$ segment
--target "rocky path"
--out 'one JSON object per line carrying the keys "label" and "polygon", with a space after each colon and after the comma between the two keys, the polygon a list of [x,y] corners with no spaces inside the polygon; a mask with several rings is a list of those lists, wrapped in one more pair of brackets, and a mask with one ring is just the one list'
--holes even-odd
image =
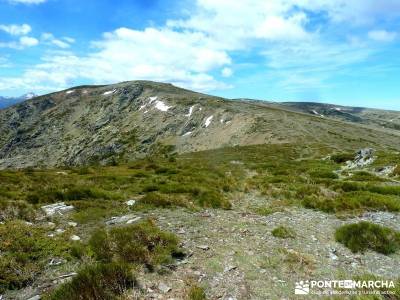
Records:
{"label": "rocky path", "polygon": [[[209,299],[295,299],[294,286],[296,281],[311,279],[350,279],[356,275],[373,274],[388,279],[394,279],[400,276],[400,254],[387,256],[368,251],[365,255],[351,253],[347,248],[335,242],[334,237],[335,228],[345,223],[368,220],[399,229],[400,215],[385,213],[370,213],[358,218],[339,220],[333,215],[291,206],[282,212],[277,212],[267,216],[261,216],[236,210],[225,211],[221,210],[211,210],[194,213],[180,209],[172,210],[156,210],[142,217],[153,217],[161,227],[179,235],[183,246],[190,255],[185,260],[172,267],[170,275],[144,274],[141,280],[145,293],[141,295],[144,299],[184,299],[185,290],[190,282],[196,282],[205,287]],[[270,232],[279,225],[290,227],[296,232],[295,238],[283,239],[274,237]],[[254,201],[255,196],[251,194],[243,194],[237,197],[241,208],[246,201]]]}

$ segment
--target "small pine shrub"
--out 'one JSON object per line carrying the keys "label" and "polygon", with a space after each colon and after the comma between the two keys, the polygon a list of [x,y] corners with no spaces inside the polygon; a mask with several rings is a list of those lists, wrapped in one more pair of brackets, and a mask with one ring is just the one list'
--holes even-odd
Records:
{"label": "small pine shrub", "polygon": [[295,236],[295,232],[290,228],[283,226],[279,226],[272,230],[272,235],[275,237],[286,239],[287,238],[294,238]]}
{"label": "small pine shrub", "polygon": [[136,279],[132,271],[128,265],[120,263],[110,263],[108,264],[97,264],[85,267],[79,271],[77,276],[76,276],[69,282],[62,285],[52,293],[48,299],[51,300],[62,300],[66,299],[71,300],[93,300],[116,299],[119,295],[123,294],[126,290],[134,288],[137,284]]}
{"label": "small pine shrub", "polygon": [[353,252],[364,252],[367,250],[372,250],[387,255],[395,252],[400,249],[400,233],[389,228],[364,221],[354,224],[344,225],[337,229],[335,235],[336,240],[346,246]]}

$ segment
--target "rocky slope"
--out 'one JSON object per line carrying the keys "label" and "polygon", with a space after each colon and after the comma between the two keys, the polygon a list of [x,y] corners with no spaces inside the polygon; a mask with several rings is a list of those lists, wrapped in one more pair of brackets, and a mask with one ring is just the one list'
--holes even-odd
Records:
{"label": "rocky slope", "polygon": [[362,124],[351,124],[296,112],[266,104],[256,102],[227,100],[178,88],[171,85],[144,81],[135,81],[106,86],[82,86],[32,99],[0,111],[0,168],[12,167],[78,165],[93,162],[108,163],[114,160],[129,160],[145,156],[150,152],[160,150],[160,145],[171,145],[180,153],[204,150],[237,145],[295,143],[307,144],[311,142],[317,142],[338,148],[346,148],[363,145],[376,147],[387,146],[396,149],[400,149],[399,131],[375,127],[371,128]]}

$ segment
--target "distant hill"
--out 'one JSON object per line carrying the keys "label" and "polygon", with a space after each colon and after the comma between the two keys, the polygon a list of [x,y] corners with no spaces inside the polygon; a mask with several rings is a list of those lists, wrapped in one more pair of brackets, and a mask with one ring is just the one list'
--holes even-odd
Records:
{"label": "distant hill", "polygon": [[284,102],[278,104],[296,111],[316,115],[322,117],[331,118],[351,122],[372,125],[379,127],[395,129],[400,130],[400,111],[395,111],[357,107],[341,106],[339,105],[309,102]]}
{"label": "distant hill", "polygon": [[28,93],[18,97],[4,97],[0,96],[0,109],[3,109],[18,103],[21,102],[37,97],[37,95],[33,93]]}
{"label": "distant hill", "polygon": [[178,153],[198,151],[240,145],[297,143],[305,146],[316,142],[339,148],[364,146],[387,147],[400,150],[400,131],[380,126],[379,118],[398,118],[399,113],[382,111],[339,107],[335,109],[315,104],[280,104],[257,101],[224,99],[190,91],[168,84],[145,81],[134,81],[104,86],[81,86],[58,92],[33,98],[0,111],[0,168],[36,166],[79,165],[93,162],[106,163],[115,160],[130,160],[143,157],[153,152],[175,149]]}

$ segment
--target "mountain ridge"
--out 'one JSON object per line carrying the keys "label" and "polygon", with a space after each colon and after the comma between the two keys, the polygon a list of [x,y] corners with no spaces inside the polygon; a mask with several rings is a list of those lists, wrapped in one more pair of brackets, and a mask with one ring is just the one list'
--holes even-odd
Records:
{"label": "mountain ridge", "polygon": [[400,150],[399,131],[380,128],[370,128],[364,124],[353,124],[339,120],[324,118],[270,103],[256,103],[226,99],[179,88],[169,84],[146,81],[130,81],[111,85],[91,86],[80,86],[34,98],[0,111],[0,131],[4,133],[0,138],[0,168],[21,168],[31,166],[43,166],[80,165],[94,162],[104,164],[117,160],[132,160],[144,157],[165,146],[179,153],[198,151],[234,146],[261,144],[301,143],[320,142],[339,148],[359,144],[379,146],[387,146]]}

